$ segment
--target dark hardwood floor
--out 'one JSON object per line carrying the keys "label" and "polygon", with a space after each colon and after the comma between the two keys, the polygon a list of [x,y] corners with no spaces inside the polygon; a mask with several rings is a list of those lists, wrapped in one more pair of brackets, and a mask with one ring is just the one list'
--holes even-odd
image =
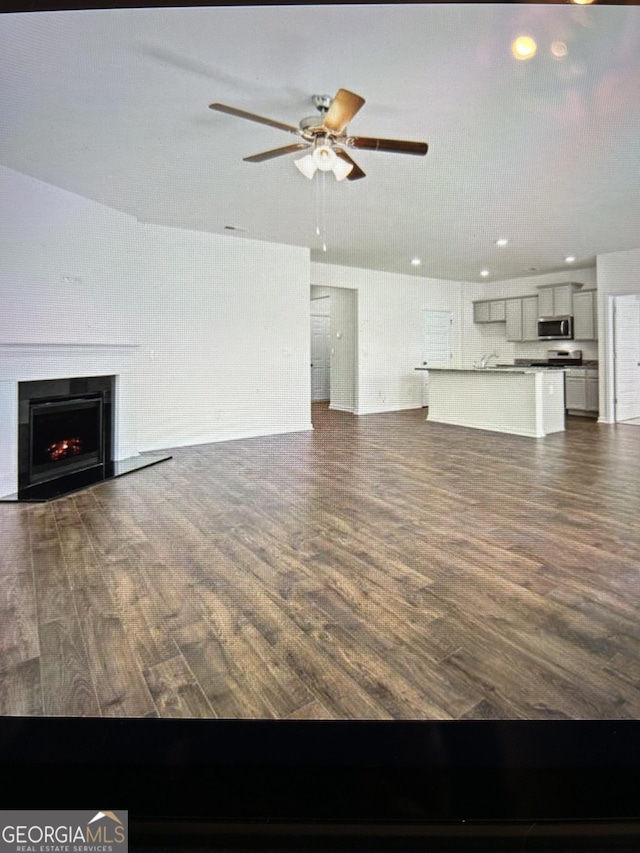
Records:
{"label": "dark hardwood floor", "polygon": [[640,429],[630,425],[599,425],[589,419],[569,418],[567,431],[538,440],[427,423],[424,410],[356,417],[314,405],[314,431],[177,449],[171,461],[45,504],[0,504],[0,714],[258,718],[422,719],[640,719]]}

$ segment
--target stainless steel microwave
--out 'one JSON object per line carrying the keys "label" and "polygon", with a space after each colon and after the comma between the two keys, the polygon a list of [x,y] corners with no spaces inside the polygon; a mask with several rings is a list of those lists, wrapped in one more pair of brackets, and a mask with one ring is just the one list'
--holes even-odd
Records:
{"label": "stainless steel microwave", "polygon": [[573,339],[573,316],[560,316],[558,317],[544,317],[538,319],[537,327],[538,339],[545,340],[550,340]]}

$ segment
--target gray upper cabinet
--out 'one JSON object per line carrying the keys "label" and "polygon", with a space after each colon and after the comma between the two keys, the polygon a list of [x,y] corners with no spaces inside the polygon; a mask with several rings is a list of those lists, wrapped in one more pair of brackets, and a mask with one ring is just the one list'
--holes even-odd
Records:
{"label": "gray upper cabinet", "polygon": [[490,302],[490,322],[505,322],[505,300],[495,300]]}
{"label": "gray upper cabinet", "polygon": [[539,304],[539,296],[528,296],[522,298],[522,340],[527,341],[538,340],[537,320],[540,315]]}
{"label": "gray upper cabinet", "polygon": [[573,302],[574,294],[583,286],[578,283],[570,282],[554,285],[546,285],[538,288],[538,309],[540,317],[571,316],[573,309]]}
{"label": "gray upper cabinet", "polygon": [[507,341],[524,341],[537,340],[538,296],[527,296],[505,300],[506,337]]}
{"label": "gray upper cabinet", "polygon": [[597,340],[597,299],[595,290],[589,290],[573,294],[574,337],[575,340]]}
{"label": "gray upper cabinet", "polygon": [[485,323],[490,322],[490,303],[486,301],[473,303],[474,317],[474,323]]}
{"label": "gray upper cabinet", "polygon": [[474,323],[505,322],[505,299],[500,300],[488,300],[476,301],[473,303],[474,315]]}
{"label": "gray upper cabinet", "polygon": [[522,325],[522,299],[519,298],[505,300],[506,337],[507,341],[521,341],[523,328]]}
{"label": "gray upper cabinet", "polygon": [[574,316],[574,340],[597,340],[597,301],[596,290],[581,290],[583,284],[572,282],[538,287],[538,294],[502,299],[473,301],[474,323],[483,323],[506,322],[506,341],[538,341],[537,321],[541,317]]}

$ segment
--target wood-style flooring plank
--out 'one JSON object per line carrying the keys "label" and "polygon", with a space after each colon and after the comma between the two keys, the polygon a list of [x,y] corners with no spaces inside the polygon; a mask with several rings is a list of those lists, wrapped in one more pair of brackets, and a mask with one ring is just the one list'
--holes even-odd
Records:
{"label": "wood-style flooring plank", "polygon": [[156,710],[151,695],[142,674],[140,661],[132,651],[120,618],[113,614],[88,611],[79,621],[93,683],[102,716],[139,717]]}
{"label": "wood-style flooring plank", "polygon": [[39,653],[38,620],[34,587],[33,574],[30,570],[24,570],[16,566],[15,572],[6,571],[0,578],[0,670],[37,657]]}
{"label": "wood-style flooring plank", "polygon": [[32,658],[0,670],[0,716],[40,716],[44,714],[41,683],[40,662],[39,658]]}
{"label": "wood-style flooring plank", "polygon": [[79,623],[76,617],[49,621],[40,626],[41,653],[40,658],[40,668],[44,715],[49,716],[101,716],[100,708]]}
{"label": "wood-style flooring plank", "polygon": [[165,718],[213,718],[217,715],[182,655],[178,654],[176,656],[144,669],[144,675],[158,715]]}
{"label": "wood-style flooring plank", "polygon": [[30,513],[31,543],[31,551],[38,618],[41,623],[61,619],[71,619],[77,615],[70,591],[70,583],[58,533],[53,503],[35,506]]}

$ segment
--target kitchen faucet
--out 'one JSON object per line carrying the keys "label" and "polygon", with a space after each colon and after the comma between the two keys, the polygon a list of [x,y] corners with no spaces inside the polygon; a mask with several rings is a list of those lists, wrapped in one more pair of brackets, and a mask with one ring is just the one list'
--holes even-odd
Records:
{"label": "kitchen faucet", "polygon": [[480,365],[482,368],[486,368],[490,359],[499,357],[499,353],[495,352],[495,351],[487,355],[483,355],[481,359]]}

